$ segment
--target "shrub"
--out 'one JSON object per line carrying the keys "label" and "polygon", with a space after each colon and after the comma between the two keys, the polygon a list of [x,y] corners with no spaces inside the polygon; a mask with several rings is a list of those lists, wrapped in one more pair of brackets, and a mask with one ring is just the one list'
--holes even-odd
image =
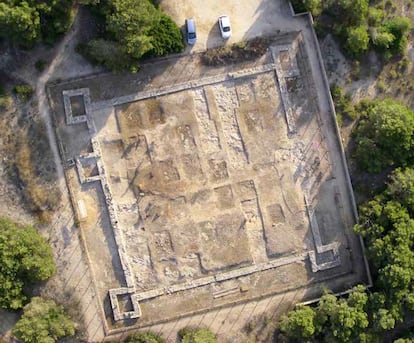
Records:
{"label": "shrub", "polygon": [[134,334],[126,339],[125,342],[128,343],[165,343],[165,341],[163,338],[156,334],[151,332],[141,332]]}
{"label": "shrub", "polygon": [[384,23],[382,27],[383,31],[391,33],[395,38],[390,45],[389,48],[393,54],[404,54],[406,49],[407,43],[408,42],[407,37],[408,32],[411,26],[409,19],[404,17],[398,17]]}
{"label": "shrub", "polygon": [[357,111],[356,113],[354,106],[351,103],[350,95],[348,94],[344,94],[343,90],[340,86],[335,85],[331,87],[331,89],[332,97],[334,102],[336,111],[338,116],[342,118],[344,117],[347,119],[352,121],[356,119],[357,115]]}
{"label": "shrub", "polygon": [[15,86],[13,90],[16,95],[21,101],[25,101],[29,100],[32,96],[34,91],[33,92],[33,88],[30,85],[26,84],[23,84]]}
{"label": "shrub", "polygon": [[369,38],[368,29],[366,25],[359,25],[361,26],[351,27],[347,29],[347,38],[345,44],[345,48],[349,54],[355,56],[359,56],[364,52],[368,50],[369,44]]}
{"label": "shrub", "polygon": [[5,94],[0,94],[0,110],[5,110],[9,107],[11,103],[11,99],[9,95]]}
{"label": "shrub", "polygon": [[24,307],[23,315],[13,330],[13,334],[22,341],[28,343],[50,343],[55,342],[59,339],[65,337],[75,335],[75,325],[64,313],[63,306],[57,306],[53,300],[45,300],[39,297],[34,297],[30,303]]}
{"label": "shrub", "polygon": [[27,300],[27,293],[28,287],[39,281],[47,280],[55,271],[55,265],[53,260],[51,248],[37,231],[30,226],[22,227],[6,219],[0,219],[0,307],[10,309],[18,309],[22,307]]}
{"label": "shrub", "polygon": [[210,329],[204,328],[196,329],[188,328],[184,328],[180,330],[179,329],[178,335],[181,343],[215,343],[216,339],[214,333],[209,330]]}

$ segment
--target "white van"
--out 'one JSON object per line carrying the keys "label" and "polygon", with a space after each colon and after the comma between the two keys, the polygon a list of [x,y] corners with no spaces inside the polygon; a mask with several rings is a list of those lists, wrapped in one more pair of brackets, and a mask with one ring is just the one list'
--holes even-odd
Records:
{"label": "white van", "polygon": [[191,45],[194,45],[196,42],[196,28],[194,19],[186,19],[186,26],[185,24],[186,29],[186,33],[187,43]]}

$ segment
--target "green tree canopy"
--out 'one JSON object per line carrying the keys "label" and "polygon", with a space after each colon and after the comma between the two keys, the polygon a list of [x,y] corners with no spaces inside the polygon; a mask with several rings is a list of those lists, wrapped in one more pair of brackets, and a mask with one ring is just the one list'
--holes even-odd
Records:
{"label": "green tree canopy", "polygon": [[390,99],[380,101],[375,101],[365,102],[358,108],[362,115],[357,127],[354,131],[356,147],[355,156],[361,168],[374,173],[382,171],[385,167],[392,166],[397,167],[404,166],[413,161],[414,157],[414,114],[410,109],[399,103]]}
{"label": "green tree canopy", "polygon": [[113,6],[114,10],[108,19],[108,31],[112,33],[117,41],[118,41],[124,46],[128,54],[137,59],[141,58],[142,56],[153,48],[152,41],[152,36],[150,36],[150,32],[153,27],[159,26],[161,14],[153,5],[149,0],[142,0],[138,2],[134,0],[113,0]]}
{"label": "green tree canopy", "polygon": [[280,323],[280,330],[284,333],[289,337],[295,339],[304,339],[302,340],[310,339],[314,336],[315,332],[315,318],[316,314],[312,307],[306,306],[300,306],[293,311],[289,312],[288,316],[283,316]]}
{"label": "green tree canopy", "polygon": [[7,38],[14,42],[18,42],[25,45],[29,45],[38,39],[40,32],[40,16],[38,11],[34,7],[30,7],[26,1],[16,5],[2,2],[0,4],[0,34],[2,38]]}
{"label": "green tree canopy", "polygon": [[382,299],[376,301],[375,307],[379,310],[384,309],[388,312],[378,312],[375,325],[380,328],[389,327],[393,322],[402,321],[405,310],[414,310],[414,218],[412,217],[413,209],[414,179],[413,180],[414,171],[410,169],[403,170],[397,169],[390,176],[387,188],[382,194],[360,207],[360,223],[354,227],[356,232],[362,235],[366,242],[368,256],[373,265],[376,278],[375,282],[377,289],[385,295]]}
{"label": "green tree canopy", "polygon": [[55,265],[53,260],[51,248],[40,234],[33,228],[29,226],[22,227],[6,219],[0,219],[0,307],[8,309],[18,309],[22,307],[28,299],[25,290],[36,282],[45,280],[51,276],[55,271]]}
{"label": "green tree canopy", "polygon": [[75,325],[64,313],[63,306],[57,306],[53,300],[45,300],[40,297],[34,297],[29,304],[24,307],[24,311],[22,316],[13,329],[13,334],[25,343],[51,343],[55,342],[59,339],[68,336],[73,336],[75,333]]}
{"label": "green tree canopy", "polygon": [[73,4],[73,0],[47,0],[43,1],[31,0],[10,0],[0,2],[0,37],[10,40],[11,42],[20,44],[24,46],[29,47],[42,38],[49,42],[53,42],[59,34],[64,33],[69,27],[71,20],[71,9]]}
{"label": "green tree canopy", "polygon": [[300,306],[286,316],[283,316],[280,323],[280,330],[289,338],[301,342],[311,341],[315,340],[329,342],[348,342],[361,341],[369,324],[369,319],[366,311],[368,302],[368,297],[363,286],[357,286],[352,290],[347,299],[343,298],[339,299],[331,294],[326,294],[322,296],[318,304],[314,309],[309,306]]}

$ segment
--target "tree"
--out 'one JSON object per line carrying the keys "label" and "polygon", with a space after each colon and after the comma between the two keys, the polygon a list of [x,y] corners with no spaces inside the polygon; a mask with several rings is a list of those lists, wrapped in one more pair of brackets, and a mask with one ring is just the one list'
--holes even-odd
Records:
{"label": "tree", "polygon": [[410,109],[399,103],[390,99],[380,101],[363,102],[359,107],[361,114],[361,118],[356,129],[354,131],[356,147],[355,156],[360,167],[365,170],[374,173],[380,172],[385,168],[389,166],[397,167],[404,166],[413,161],[414,157],[414,114]]}
{"label": "tree", "polygon": [[42,38],[49,42],[55,41],[58,35],[64,33],[69,27],[71,20],[71,11],[74,0],[51,0],[45,1],[27,0],[25,1],[4,1],[0,2],[0,36],[7,39],[13,43],[17,43],[26,47],[30,47],[37,41]]}
{"label": "tree", "polygon": [[53,300],[45,300],[40,297],[34,297],[29,304],[24,307],[24,311],[22,316],[13,329],[13,334],[22,341],[28,343],[51,343],[55,342],[60,338],[68,336],[73,336],[75,333],[75,325],[64,313],[63,306],[57,306]]}
{"label": "tree", "polygon": [[23,2],[19,5],[15,5],[4,2],[0,2],[0,36],[9,39],[13,42],[17,42],[27,46],[29,46],[38,39],[40,32],[40,16],[38,12],[35,8],[29,6],[28,2]]}
{"label": "tree", "polygon": [[179,338],[181,343],[216,343],[216,339],[214,333],[209,330],[210,329],[204,328],[196,329],[186,328],[182,328],[178,333]]}
{"label": "tree", "polygon": [[161,15],[160,13],[149,0],[142,0],[138,2],[134,0],[114,0],[113,5],[114,9],[113,13],[109,16],[107,25],[108,31],[112,33],[115,39],[125,46],[125,50],[128,54],[137,59],[141,58],[144,54],[153,49],[152,38],[150,32],[152,28],[159,26]]}
{"label": "tree", "polygon": [[360,207],[360,223],[355,226],[354,230],[362,235],[366,242],[368,256],[374,268],[375,282],[376,287],[383,295],[376,294],[372,299],[373,327],[379,331],[394,327],[395,323],[403,321],[405,311],[414,309],[414,219],[412,215],[413,209],[412,205],[414,190],[413,169],[402,170],[397,168],[390,176],[387,188],[384,192]]}
{"label": "tree", "polygon": [[317,340],[317,341],[336,342],[347,342],[362,341],[365,337],[369,322],[366,310],[368,302],[368,297],[363,286],[357,286],[352,289],[347,299],[343,298],[339,299],[331,294],[324,294],[321,298],[316,308],[312,308],[308,306],[300,306],[286,316],[283,316],[280,323],[280,330],[289,338],[301,342]]}
{"label": "tree", "polygon": [[293,311],[289,312],[288,316],[283,316],[280,323],[280,330],[284,333],[290,338],[308,340],[314,337],[315,331],[315,311],[311,307],[307,306],[300,306]]}
{"label": "tree", "polygon": [[157,56],[162,56],[167,54],[176,52],[180,52],[184,49],[184,45],[181,31],[174,21],[168,16],[161,12],[161,16],[159,26],[155,26],[151,29],[150,34],[152,38],[152,48],[149,52],[150,55]]}
{"label": "tree", "polygon": [[6,219],[0,219],[0,307],[10,309],[19,309],[24,305],[27,300],[26,292],[28,287],[39,281],[45,280],[51,276],[55,271],[55,265],[53,260],[51,248],[40,234],[33,228],[29,226],[22,227]]}

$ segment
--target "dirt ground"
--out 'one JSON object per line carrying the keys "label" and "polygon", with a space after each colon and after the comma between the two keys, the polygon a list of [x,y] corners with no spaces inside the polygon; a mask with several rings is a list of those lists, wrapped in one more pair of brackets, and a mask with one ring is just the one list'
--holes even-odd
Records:
{"label": "dirt ground", "polygon": [[[276,29],[283,30],[293,25],[288,23],[290,18],[287,16],[281,16],[277,13],[288,13],[287,2],[283,1],[263,0],[246,1],[234,0],[209,2],[208,4],[202,0],[161,0],[160,4],[163,9],[176,20],[177,23],[184,26],[185,19],[190,18],[194,18],[196,23],[197,35],[197,41],[194,46],[187,49],[196,52],[220,45],[233,43],[259,36],[273,35]],[[221,37],[218,25],[218,18],[222,15],[229,15],[232,29],[232,35],[230,39],[225,42]]]}
{"label": "dirt ground", "polygon": [[[323,284],[337,292],[359,282],[368,282],[359,240],[350,232],[355,219],[343,162],[339,159],[340,147],[329,112],[318,101],[317,82],[312,71],[312,58],[305,35],[297,33],[273,37],[265,55],[254,61],[216,68],[202,66],[198,55],[180,57],[144,66],[140,75],[123,79],[118,75],[105,75],[53,85],[49,89],[60,149],[76,214],[87,212],[80,224],[98,298],[108,333],[112,334],[136,327],[149,327],[174,340],[174,328],[180,328],[184,318],[198,318],[200,326],[209,326],[210,312],[217,316],[226,308],[240,308],[238,324],[228,321],[227,311],[219,329],[221,341],[231,340],[252,317],[245,309],[254,304],[260,308],[254,316],[260,316],[268,307],[285,308],[294,299],[310,300],[319,294]],[[113,321],[107,290],[127,289],[131,299],[137,299],[143,315],[136,321]],[[88,88],[82,105],[78,93],[68,103],[89,113],[81,124],[67,125],[61,92]],[[191,70],[191,74],[182,75],[180,65]],[[118,300],[121,311],[132,311]],[[119,82],[122,87],[104,87]],[[80,117],[76,111],[72,118]]]}

